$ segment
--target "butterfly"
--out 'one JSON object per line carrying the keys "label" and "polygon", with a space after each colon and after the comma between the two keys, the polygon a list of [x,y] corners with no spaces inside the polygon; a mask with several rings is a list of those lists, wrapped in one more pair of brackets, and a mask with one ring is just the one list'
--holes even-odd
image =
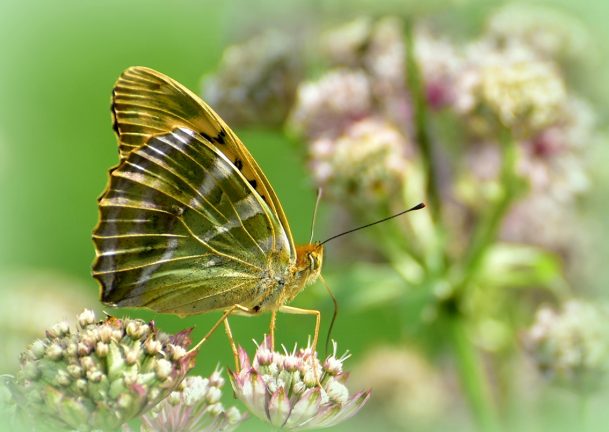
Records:
{"label": "butterfly", "polygon": [[279,312],[316,315],[315,344],[319,330],[320,315],[318,311],[291,307],[287,305],[303,288],[319,278],[323,257],[323,245],[315,243],[296,246],[280,202],[267,178],[248,150],[236,135],[212,109],[191,91],[162,73],[143,67],[131,67],[122,73],[113,89],[112,104],[113,128],[118,138],[120,162],[109,173],[109,183],[98,201],[99,221],[93,232],[96,257],[93,266],[93,277],[100,283],[102,303],[112,306],[146,308],[154,311],[184,316],[222,309],[224,314],[211,331],[232,313],[254,315],[268,311],[272,312],[271,334],[274,330],[275,314]]}

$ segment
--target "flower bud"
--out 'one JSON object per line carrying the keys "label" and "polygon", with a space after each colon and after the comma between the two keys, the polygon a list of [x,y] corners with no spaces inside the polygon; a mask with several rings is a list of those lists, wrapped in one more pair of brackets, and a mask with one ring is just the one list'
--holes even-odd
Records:
{"label": "flower bud", "polygon": [[[138,320],[120,320],[109,316],[104,322],[97,322],[94,313],[86,310],[77,317],[77,331],[71,332],[67,323],[63,322],[52,326],[46,333],[47,337],[33,343],[21,357],[22,367],[8,387],[17,410],[33,423],[32,429],[37,429],[39,424],[49,424],[55,430],[115,430],[133,418],[150,409],[175,389],[193,365],[192,355],[185,351],[190,342],[188,331],[172,336],[159,332],[151,325]],[[150,353],[143,344],[155,347]]]}

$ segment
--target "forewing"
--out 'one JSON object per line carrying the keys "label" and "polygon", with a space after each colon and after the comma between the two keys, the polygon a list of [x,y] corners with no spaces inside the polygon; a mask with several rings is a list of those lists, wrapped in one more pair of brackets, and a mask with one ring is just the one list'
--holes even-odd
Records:
{"label": "forewing", "polygon": [[115,130],[118,136],[120,156],[123,160],[134,150],[147,143],[151,137],[168,133],[176,128],[183,127],[196,131],[213,146],[220,150],[243,175],[276,215],[284,229],[290,246],[291,259],[295,260],[295,247],[289,226],[280,202],[266,177],[247,149],[235,134],[211,108],[192,92],[174,80],[159,72],[145,67],[131,67],[120,76],[113,91],[112,110]]}
{"label": "forewing", "polygon": [[101,284],[103,302],[120,306],[146,307],[161,312],[170,312],[186,315],[253,301],[257,298],[259,282],[267,270],[271,259],[289,264],[289,242],[277,217],[225,155],[192,130],[181,128],[149,139],[147,143],[131,150],[110,173],[109,185],[99,201],[100,219],[93,235],[97,256],[92,274]]}

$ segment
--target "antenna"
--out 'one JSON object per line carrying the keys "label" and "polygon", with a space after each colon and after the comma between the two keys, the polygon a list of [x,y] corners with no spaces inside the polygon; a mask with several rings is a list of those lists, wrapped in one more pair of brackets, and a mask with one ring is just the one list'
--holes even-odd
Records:
{"label": "antenna", "polygon": [[411,208],[385,218],[349,230],[333,236],[327,239],[320,243],[320,246],[332,240],[347,234],[369,227],[392,219],[400,216],[406,213],[424,208],[425,208],[425,203],[419,203],[419,204]]}
{"label": "antenna", "polygon": [[313,242],[314,231],[318,209],[322,194],[322,189],[321,187],[317,189],[317,195],[313,214],[311,226],[311,234],[310,238],[309,243]]}
{"label": "antenna", "polygon": [[320,273],[319,277],[330,296],[333,302],[334,310],[331,322],[328,331],[326,338],[325,347],[325,355],[328,356],[328,349],[332,330],[337,317],[338,311],[338,303],[329,286],[321,274]]}

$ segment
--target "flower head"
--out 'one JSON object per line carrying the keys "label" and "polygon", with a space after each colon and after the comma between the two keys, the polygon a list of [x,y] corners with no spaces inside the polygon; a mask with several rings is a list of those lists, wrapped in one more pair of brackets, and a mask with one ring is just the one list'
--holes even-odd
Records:
{"label": "flower head", "polygon": [[561,12],[555,9],[538,5],[519,3],[511,3],[497,10],[490,18],[488,28],[490,35],[503,45],[516,43],[525,44],[546,58],[557,59],[578,59],[590,51],[591,45],[591,37],[585,27],[572,16]]}
{"label": "flower head", "polygon": [[329,61],[334,67],[347,68],[363,72],[368,79],[376,113],[381,114],[399,125],[409,123],[411,114],[408,95],[405,83],[406,67],[405,45],[403,38],[403,27],[402,22],[399,18],[388,16],[373,20],[369,18],[358,18],[326,33],[322,38],[322,49]]}
{"label": "flower head", "polygon": [[467,51],[464,69],[457,82],[458,89],[456,93],[455,104],[457,110],[469,116],[470,125],[475,133],[484,134],[494,130],[494,122],[497,121],[524,136],[529,136],[554,123],[560,115],[560,111],[566,100],[565,83],[554,63],[540,59],[527,47],[518,45],[499,47],[486,39],[471,45]]}
{"label": "flower head", "polygon": [[240,45],[231,46],[224,53],[217,73],[206,78],[203,90],[203,96],[222,116],[230,124],[247,124],[251,123],[277,125],[283,122],[294,100],[297,86],[301,78],[302,70],[296,45],[286,36],[272,31],[257,36]]}
{"label": "flower head", "polygon": [[439,37],[432,33],[427,28],[421,27],[416,29],[414,40],[414,54],[421,71],[425,87],[427,102],[432,109],[441,109],[453,103],[455,98],[455,88],[458,76],[463,66],[463,60],[461,54],[453,44],[447,39]]}
{"label": "flower head", "polygon": [[216,371],[208,378],[197,376],[190,376],[185,378],[176,390],[151,411],[142,417],[142,432],[170,432],[174,431],[193,432],[205,431],[210,432],[219,431],[228,432],[234,430],[245,417],[236,407],[225,409],[220,400],[224,383],[220,371]]}
{"label": "flower head", "polygon": [[277,427],[289,430],[300,430],[329,427],[338,423],[354,415],[362,407],[369,397],[370,391],[359,392],[351,396],[345,385],[348,375],[343,370],[342,365],[348,356],[337,357],[335,343],[333,354],[322,362],[318,360],[317,353],[309,347],[282,353],[271,350],[271,341],[268,336],[259,346],[251,362],[244,348],[239,348],[241,371],[232,373],[232,385],[236,394],[255,415]]}
{"label": "flower head", "polygon": [[140,415],[157,404],[176,388],[190,368],[194,366],[194,353],[186,353],[185,348],[190,344],[189,329],[173,336],[158,332],[153,322],[110,317],[98,322],[93,312],[86,310],[78,316],[79,328],[73,330],[66,321],[58,323],[48,329],[45,337],[32,343],[21,356],[21,368],[9,386],[14,401],[21,414],[29,419],[56,427],[83,430],[114,429],[131,419]]}
{"label": "flower head", "polygon": [[362,70],[337,69],[327,73],[317,81],[305,82],[299,86],[295,105],[289,119],[290,127],[295,131],[309,138],[324,136],[336,136],[352,123],[367,116],[372,109],[372,97],[370,80]]}
{"label": "flower head", "polygon": [[350,202],[355,198],[358,202],[366,204],[375,204],[399,191],[403,181],[407,163],[406,155],[412,150],[403,134],[388,122],[380,119],[368,118],[352,124],[336,139],[321,137],[311,143],[310,150],[311,161],[310,163],[314,179],[335,199]]}
{"label": "flower head", "polygon": [[538,367],[547,377],[556,381],[588,387],[599,381],[599,377],[606,373],[609,363],[609,311],[599,306],[581,301],[573,300],[566,303],[560,313],[545,306],[538,310],[535,322],[525,335],[525,346],[532,355]]}

